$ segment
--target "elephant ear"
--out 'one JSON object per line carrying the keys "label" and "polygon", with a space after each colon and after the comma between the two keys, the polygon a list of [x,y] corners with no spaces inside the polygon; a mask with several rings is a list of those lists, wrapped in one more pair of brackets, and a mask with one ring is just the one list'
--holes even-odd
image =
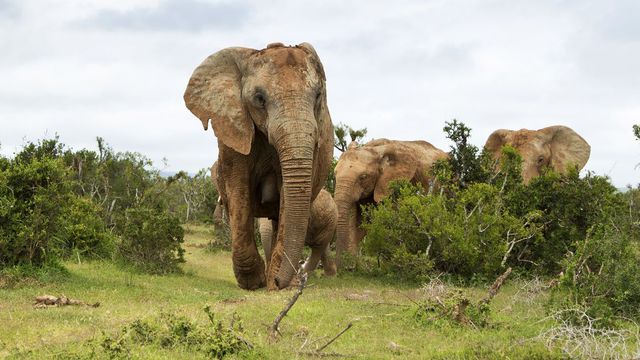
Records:
{"label": "elephant ear", "polygon": [[582,137],[569,127],[563,126],[552,126],[538,130],[549,137],[549,144],[551,148],[551,156],[550,165],[556,170],[560,172],[565,172],[568,166],[576,166],[579,171],[585,166],[590,156],[590,145]]}
{"label": "elephant ear", "polygon": [[397,151],[390,152],[386,152],[382,157],[380,164],[380,172],[374,191],[374,201],[378,202],[388,195],[390,182],[401,179],[413,180],[416,174],[417,169],[417,165],[414,160],[406,159]]}
{"label": "elephant ear", "polygon": [[500,129],[493,132],[489,137],[486,142],[484,146],[485,150],[491,154],[493,158],[497,158],[501,154],[502,148],[507,142],[508,136],[514,131],[505,129]]}
{"label": "elephant ear", "polygon": [[255,52],[255,50],[244,48],[226,48],[208,57],[194,70],[184,94],[184,100],[187,107],[202,123],[204,129],[208,130],[208,124],[210,119],[216,137],[227,146],[242,154],[247,155],[250,151],[254,135],[254,125],[244,108],[241,96],[241,79],[242,75],[240,66],[248,56]]}

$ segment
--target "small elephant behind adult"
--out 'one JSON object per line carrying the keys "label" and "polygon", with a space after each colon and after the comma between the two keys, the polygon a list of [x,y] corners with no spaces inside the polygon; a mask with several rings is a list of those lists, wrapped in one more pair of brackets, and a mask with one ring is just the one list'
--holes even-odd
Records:
{"label": "small elephant behind adult", "polygon": [[431,166],[438,160],[448,158],[448,154],[425,141],[397,141],[385,139],[377,139],[360,146],[354,143],[350,144],[348,148],[341,156],[335,168],[336,180],[335,201],[338,208],[338,220],[336,246],[338,267],[340,267],[343,253],[357,254],[360,243],[365,234],[360,225],[362,220],[361,205],[380,201],[387,195],[389,182],[400,179],[407,179],[414,183],[419,183],[427,190],[432,184],[432,180],[429,174]]}
{"label": "small elephant behind adult", "polygon": [[503,145],[510,145],[518,151],[522,158],[522,177],[525,184],[530,182],[533,178],[539,176],[544,167],[549,167],[560,173],[565,174],[571,165],[581,170],[590,158],[590,145],[577,133],[572,129],[565,126],[557,125],[535,130],[522,129],[516,130],[499,129],[493,132],[489,137],[484,146],[485,150],[489,152],[494,159],[500,159]]}
{"label": "small elephant behind adult", "polygon": [[[310,272],[316,269],[321,260],[325,276],[334,276],[336,273],[336,265],[330,254],[330,243],[334,236],[337,224],[338,213],[336,205],[329,192],[324,189],[322,189],[312,204],[311,213],[309,218],[307,235],[305,241],[305,245],[311,248],[311,255],[306,260],[303,267],[305,272]],[[271,252],[272,244],[275,240],[273,229],[278,227],[275,221],[266,218],[259,218],[259,231],[264,249],[265,257],[268,263],[271,256]]]}

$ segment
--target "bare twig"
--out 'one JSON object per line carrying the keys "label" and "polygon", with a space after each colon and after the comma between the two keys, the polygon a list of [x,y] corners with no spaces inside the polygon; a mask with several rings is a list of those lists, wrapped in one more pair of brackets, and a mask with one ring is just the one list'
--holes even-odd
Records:
{"label": "bare twig", "polygon": [[269,340],[273,342],[277,341],[278,334],[280,334],[279,325],[282,320],[287,314],[292,307],[296,302],[303,291],[305,287],[308,278],[308,274],[300,267],[297,272],[296,276],[298,277],[300,282],[298,288],[295,293],[284,308],[274,320],[270,326],[268,330],[269,334]]}
{"label": "bare twig", "polygon": [[332,343],[339,337],[342,335],[352,327],[352,323],[349,323],[346,327],[329,341],[324,345],[317,349],[316,352],[319,353]]}

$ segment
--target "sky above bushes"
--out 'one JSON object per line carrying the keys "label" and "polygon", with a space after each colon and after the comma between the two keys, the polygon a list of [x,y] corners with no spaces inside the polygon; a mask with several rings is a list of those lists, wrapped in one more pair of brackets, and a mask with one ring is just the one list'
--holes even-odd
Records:
{"label": "sky above bushes", "polygon": [[197,120],[186,108],[181,98],[192,70],[209,54],[229,46],[261,48],[274,41],[292,45],[309,41],[317,50],[325,67],[329,107],[334,123],[343,122],[356,128],[367,127],[369,138],[424,139],[447,151],[449,144],[442,130],[445,121],[456,118],[473,129],[471,142],[481,147],[491,132],[499,128],[539,128],[560,123],[572,127],[593,146],[587,169],[610,177],[617,186],[640,183],[640,142],[633,139],[631,125],[640,122],[640,1],[526,1],[522,0],[454,1],[294,1],[116,0],[0,0],[0,153],[11,156],[26,141],[57,135],[70,147],[96,149],[95,136],[101,136],[118,151],[137,151],[150,157],[158,168],[168,171],[184,169],[193,172],[211,165],[217,156],[217,144],[211,128],[206,134]]}

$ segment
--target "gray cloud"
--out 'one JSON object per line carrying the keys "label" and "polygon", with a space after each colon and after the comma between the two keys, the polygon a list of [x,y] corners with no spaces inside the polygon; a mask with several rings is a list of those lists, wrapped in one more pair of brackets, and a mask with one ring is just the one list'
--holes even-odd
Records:
{"label": "gray cloud", "polygon": [[214,28],[223,29],[238,28],[246,21],[248,12],[246,6],[243,2],[221,3],[212,3],[195,0],[164,0],[157,7],[136,9],[126,11],[102,10],[93,17],[82,22],[80,25],[105,29],[115,29],[144,31],[149,30],[155,31],[162,30],[171,31],[175,30],[184,31],[199,31]]}
{"label": "gray cloud", "polygon": [[51,0],[0,1],[0,11],[16,11],[10,21],[0,16],[0,77],[7,86],[0,87],[0,153],[9,154],[26,139],[33,140],[56,133],[72,147],[93,146],[96,134],[105,138],[115,149],[144,152],[160,167],[163,156],[169,158],[170,170],[196,171],[211,164],[218,154],[212,130],[205,134],[198,120],[185,108],[182,95],[191,72],[207,55],[229,46],[260,48],[275,40],[291,45],[306,41],[314,44],[326,70],[329,105],[334,123],[343,122],[355,127],[367,127],[371,138],[424,139],[445,150],[449,145],[442,131],[444,122],[456,117],[473,129],[471,142],[481,146],[492,131],[498,128],[539,128],[560,123],[572,127],[592,144],[592,154],[586,169],[611,176],[617,186],[638,182],[639,169],[634,168],[640,160],[640,144],[632,138],[631,124],[640,122],[640,77],[635,69],[640,61],[640,34],[633,20],[634,1],[514,0],[471,1],[467,0],[394,0],[394,7],[381,0],[328,0],[318,1],[274,0],[267,3],[250,0],[246,3],[152,0],[116,1]]}
{"label": "gray cloud", "polygon": [[15,2],[11,0],[0,0],[0,18],[4,18],[13,19],[18,18],[20,13],[19,8]]}

